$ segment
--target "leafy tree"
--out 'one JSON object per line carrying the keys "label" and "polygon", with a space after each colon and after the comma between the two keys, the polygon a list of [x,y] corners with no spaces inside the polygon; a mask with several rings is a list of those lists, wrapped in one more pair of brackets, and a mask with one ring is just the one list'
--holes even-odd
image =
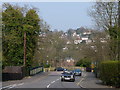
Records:
{"label": "leafy tree", "polygon": [[37,10],[31,9],[27,11],[26,14],[24,27],[24,31],[26,31],[27,37],[27,50],[26,54],[27,58],[27,65],[32,65],[32,62],[35,62],[31,60],[33,60],[33,58],[35,49],[37,40],[36,41],[38,34],[39,36],[40,28],[39,21],[40,21],[39,17],[36,11]]}
{"label": "leafy tree", "polygon": [[26,53],[27,61],[27,65],[32,65],[32,60],[34,55],[34,51],[36,44],[36,38],[38,35],[40,29],[39,22],[40,20],[36,11],[37,10],[31,9],[30,9],[23,13],[24,6],[23,8],[22,8],[18,6],[14,6],[10,4],[5,4],[7,3],[3,4],[3,10],[2,14],[3,22],[2,28],[3,38],[3,64],[6,65],[23,65],[23,54],[24,56],[23,52],[24,48],[23,47],[23,36],[25,31],[27,34],[27,55]]}
{"label": "leafy tree", "polygon": [[76,66],[89,67],[90,67],[91,63],[91,62],[88,58],[84,58],[80,60],[76,63]]}
{"label": "leafy tree", "polygon": [[4,63],[3,61],[3,64],[8,65],[21,65],[23,62],[23,42],[22,42],[23,40],[22,27],[23,29],[22,25],[23,19],[23,15],[20,9],[18,8],[16,8],[9,4],[4,4],[4,7],[3,8],[5,9],[2,14],[3,23],[2,28],[3,26],[2,30],[3,34],[3,57],[5,61]]}

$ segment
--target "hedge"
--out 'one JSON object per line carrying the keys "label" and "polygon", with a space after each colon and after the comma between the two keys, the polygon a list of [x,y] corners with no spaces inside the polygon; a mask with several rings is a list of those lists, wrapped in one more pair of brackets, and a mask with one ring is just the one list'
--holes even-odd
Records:
{"label": "hedge", "polygon": [[117,87],[120,87],[120,61],[105,61],[101,62],[99,66],[100,72],[100,78],[105,84],[110,85]]}

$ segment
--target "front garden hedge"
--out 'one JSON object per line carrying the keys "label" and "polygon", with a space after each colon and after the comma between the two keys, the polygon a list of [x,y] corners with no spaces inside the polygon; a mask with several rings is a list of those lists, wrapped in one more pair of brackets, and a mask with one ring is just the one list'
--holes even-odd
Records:
{"label": "front garden hedge", "polygon": [[105,84],[110,85],[117,87],[120,87],[120,61],[102,61],[99,66],[100,72],[100,78]]}

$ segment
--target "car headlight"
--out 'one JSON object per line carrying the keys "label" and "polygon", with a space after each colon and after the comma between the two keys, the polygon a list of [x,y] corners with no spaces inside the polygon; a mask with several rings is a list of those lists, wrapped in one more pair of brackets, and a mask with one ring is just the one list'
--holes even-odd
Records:
{"label": "car headlight", "polygon": [[71,78],[73,78],[73,75],[71,75]]}

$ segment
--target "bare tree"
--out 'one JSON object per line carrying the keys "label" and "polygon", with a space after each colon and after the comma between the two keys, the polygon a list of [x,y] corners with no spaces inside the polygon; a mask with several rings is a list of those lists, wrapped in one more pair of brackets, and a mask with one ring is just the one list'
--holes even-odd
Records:
{"label": "bare tree", "polygon": [[118,2],[96,2],[93,6],[91,10],[89,10],[89,14],[93,19],[96,23],[96,26],[101,30],[107,30],[110,28],[108,27],[116,26],[118,22]]}

